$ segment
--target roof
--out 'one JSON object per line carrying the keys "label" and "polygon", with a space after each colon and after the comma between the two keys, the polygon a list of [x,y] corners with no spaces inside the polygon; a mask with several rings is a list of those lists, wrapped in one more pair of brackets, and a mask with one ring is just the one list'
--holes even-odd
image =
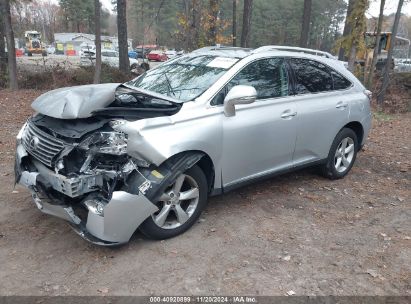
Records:
{"label": "roof", "polygon": [[218,56],[243,59],[244,58],[254,54],[278,53],[278,54],[291,56],[297,54],[306,55],[313,58],[318,57],[324,58],[332,60],[337,60],[337,58],[330,53],[313,49],[295,47],[289,46],[285,46],[269,45],[267,46],[263,46],[255,49],[247,48],[236,47],[226,46],[214,46],[201,48],[192,52],[192,54],[198,55],[201,54],[212,54]]}
{"label": "roof", "polygon": [[[95,36],[94,34],[82,33],[56,33],[55,32],[54,37],[56,41],[65,43],[75,41],[80,39],[78,38],[84,38],[90,41],[95,41]],[[102,35],[101,38],[102,41],[110,41],[114,43],[118,43],[118,37],[115,37]],[[129,38],[127,42],[132,43],[132,39]]]}

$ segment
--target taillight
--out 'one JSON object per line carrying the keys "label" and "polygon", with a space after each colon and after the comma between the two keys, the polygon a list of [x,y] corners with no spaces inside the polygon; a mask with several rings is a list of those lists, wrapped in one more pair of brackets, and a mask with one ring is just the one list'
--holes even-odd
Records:
{"label": "taillight", "polygon": [[368,98],[371,102],[372,96],[372,92],[368,90],[365,90],[364,93]]}

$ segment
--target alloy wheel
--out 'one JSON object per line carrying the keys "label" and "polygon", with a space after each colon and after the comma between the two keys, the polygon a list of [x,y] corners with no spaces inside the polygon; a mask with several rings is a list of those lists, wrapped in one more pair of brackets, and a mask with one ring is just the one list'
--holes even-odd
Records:
{"label": "alloy wheel", "polygon": [[196,181],[190,176],[186,174],[180,174],[177,178],[175,182],[162,194],[157,205],[160,210],[153,214],[152,217],[155,224],[159,227],[165,229],[174,229],[179,227],[189,220],[189,219],[194,213],[197,207],[199,200],[199,187]]}
{"label": "alloy wheel", "polygon": [[354,149],[355,149],[354,140],[349,137],[345,137],[339,144],[336,151],[334,158],[334,165],[336,170],[341,173],[347,170],[350,166],[353,160],[355,152]]}

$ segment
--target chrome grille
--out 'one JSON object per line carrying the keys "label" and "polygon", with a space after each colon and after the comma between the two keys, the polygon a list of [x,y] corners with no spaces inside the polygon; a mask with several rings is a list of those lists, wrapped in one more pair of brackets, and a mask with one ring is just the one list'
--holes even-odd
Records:
{"label": "chrome grille", "polygon": [[65,145],[63,141],[52,136],[46,133],[38,128],[30,121],[28,121],[23,134],[22,139],[23,146],[24,146],[28,153],[47,166],[51,167],[54,163],[54,157],[61,152]]}

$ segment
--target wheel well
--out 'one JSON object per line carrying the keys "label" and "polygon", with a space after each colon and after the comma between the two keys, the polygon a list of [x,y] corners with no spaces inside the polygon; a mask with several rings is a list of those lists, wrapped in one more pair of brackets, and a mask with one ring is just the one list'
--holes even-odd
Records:
{"label": "wheel well", "polygon": [[205,175],[206,177],[209,189],[209,192],[211,192],[213,188],[214,184],[215,172],[213,163],[210,157],[206,154],[204,154],[204,155],[197,163],[197,164],[201,169]]}
{"label": "wheel well", "polygon": [[215,177],[215,170],[213,162],[209,155],[202,151],[198,150],[187,150],[174,155],[169,158],[164,162],[168,162],[172,159],[177,158],[183,154],[188,153],[197,153],[203,156],[194,164],[198,165],[203,172],[205,174],[209,190],[210,193],[213,190]]}
{"label": "wheel well", "polygon": [[356,133],[358,141],[360,147],[363,140],[364,132],[363,127],[360,122],[355,121],[353,122],[351,122],[344,126],[344,128],[349,128],[353,130]]}

